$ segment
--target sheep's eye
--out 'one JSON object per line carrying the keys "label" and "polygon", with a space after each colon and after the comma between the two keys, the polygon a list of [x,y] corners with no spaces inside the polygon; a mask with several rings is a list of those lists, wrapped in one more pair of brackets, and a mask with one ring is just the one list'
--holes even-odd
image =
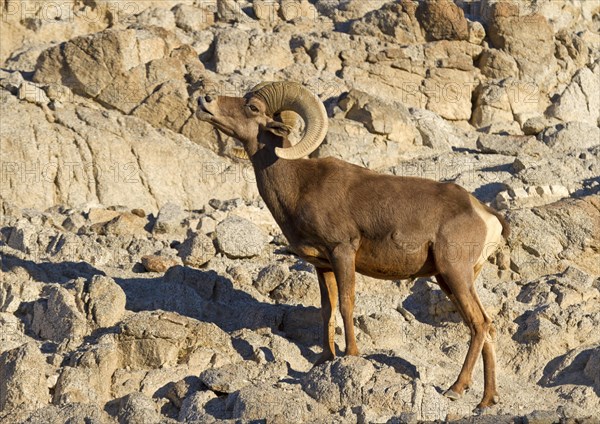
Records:
{"label": "sheep's eye", "polygon": [[255,106],[251,104],[249,105],[248,106],[248,107],[251,111],[257,113],[255,112],[259,112],[259,109]]}

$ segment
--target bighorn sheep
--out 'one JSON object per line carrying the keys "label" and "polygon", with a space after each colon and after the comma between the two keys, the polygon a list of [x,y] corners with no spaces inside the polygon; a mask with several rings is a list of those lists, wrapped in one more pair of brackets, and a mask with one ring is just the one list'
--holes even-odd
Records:
{"label": "bighorn sheep", "polygon": [[[501,215],[481,203],[464,189],[452,183],[441,183],[425,179],[385,175],[333,158],[303,159],[321,144],[328,130],[327,113],[321,101],[307,89],[297,83],[275,82],[260,84],[243,97],[206,96],[199,99],[198,118],[210,123],[228,135],[241,141],[254,169],[259,192],[295,252],[316,267],[321,295],[323,326],[323,352],[316,364],[335,358],[334,333],[334,313],[338,298],[345,331],[346,355],[358,355],[353,326],[353,312],[355,297],[355,271],[379,279],[403,279],[432,276],[455,305],[471,332],[469,349],[457,380],[444,394],[451,399],[458,399],[470,385],[474,365],[481,352],[483,357],[485,389],[479,408],[487,407],[498,402],[495,374],[495,330],[476,293],[474,282],[486,260],[510,230]],[[284,111],[295,111],[305,121],[306,129],[302,138],[294,147],[288,142],[289,126],[278,120]]]}

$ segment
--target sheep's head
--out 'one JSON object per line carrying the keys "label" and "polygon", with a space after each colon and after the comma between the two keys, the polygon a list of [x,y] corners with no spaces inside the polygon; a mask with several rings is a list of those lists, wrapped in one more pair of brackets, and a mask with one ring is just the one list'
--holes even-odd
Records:
{"label": "sheep's head", "polygon": [[[210,123],[228,135],[241,141],[250,155],[254,154],[262,141],[265,133],[272,133],[285,139],[290,131],[290,126],[286,124],[285,111],[292,111],[298,114],[305,122],[305,132],[301,140],[295,145],[291,147],[275,147],[275,152],[278,157],[286,159],[298,159],[311,153],[321,144],[327,132],[328,124],[326,111],[321,101],[307,89],[299,84],[288,82],[273,82],[259,84],[243,97],[211,96],[204,96],[199,99],[198,118]],[[282,122],[275,119],[276,115],[283,117]]]}

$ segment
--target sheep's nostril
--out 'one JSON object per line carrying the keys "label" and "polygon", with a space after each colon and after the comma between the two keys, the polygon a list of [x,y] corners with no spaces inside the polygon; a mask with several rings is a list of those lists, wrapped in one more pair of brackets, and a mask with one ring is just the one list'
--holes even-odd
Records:
{"label": "sheep's nostril", "polygon": [[213,101],[213,99],[210,95],[206,95],[205,97],[205,101],[209,103]]}

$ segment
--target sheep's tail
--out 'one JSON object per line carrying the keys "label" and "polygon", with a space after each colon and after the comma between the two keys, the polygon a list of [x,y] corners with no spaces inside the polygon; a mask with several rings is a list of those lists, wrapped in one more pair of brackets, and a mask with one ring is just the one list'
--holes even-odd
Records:
{"label": "sheep's tail", "polygon": [[502,226],[502,235],[506,240],[510,235],[510,225],[502,214],[496,210],[482,203],[482,204],[486,210],[488,212],[495,216],[500,222]]}

